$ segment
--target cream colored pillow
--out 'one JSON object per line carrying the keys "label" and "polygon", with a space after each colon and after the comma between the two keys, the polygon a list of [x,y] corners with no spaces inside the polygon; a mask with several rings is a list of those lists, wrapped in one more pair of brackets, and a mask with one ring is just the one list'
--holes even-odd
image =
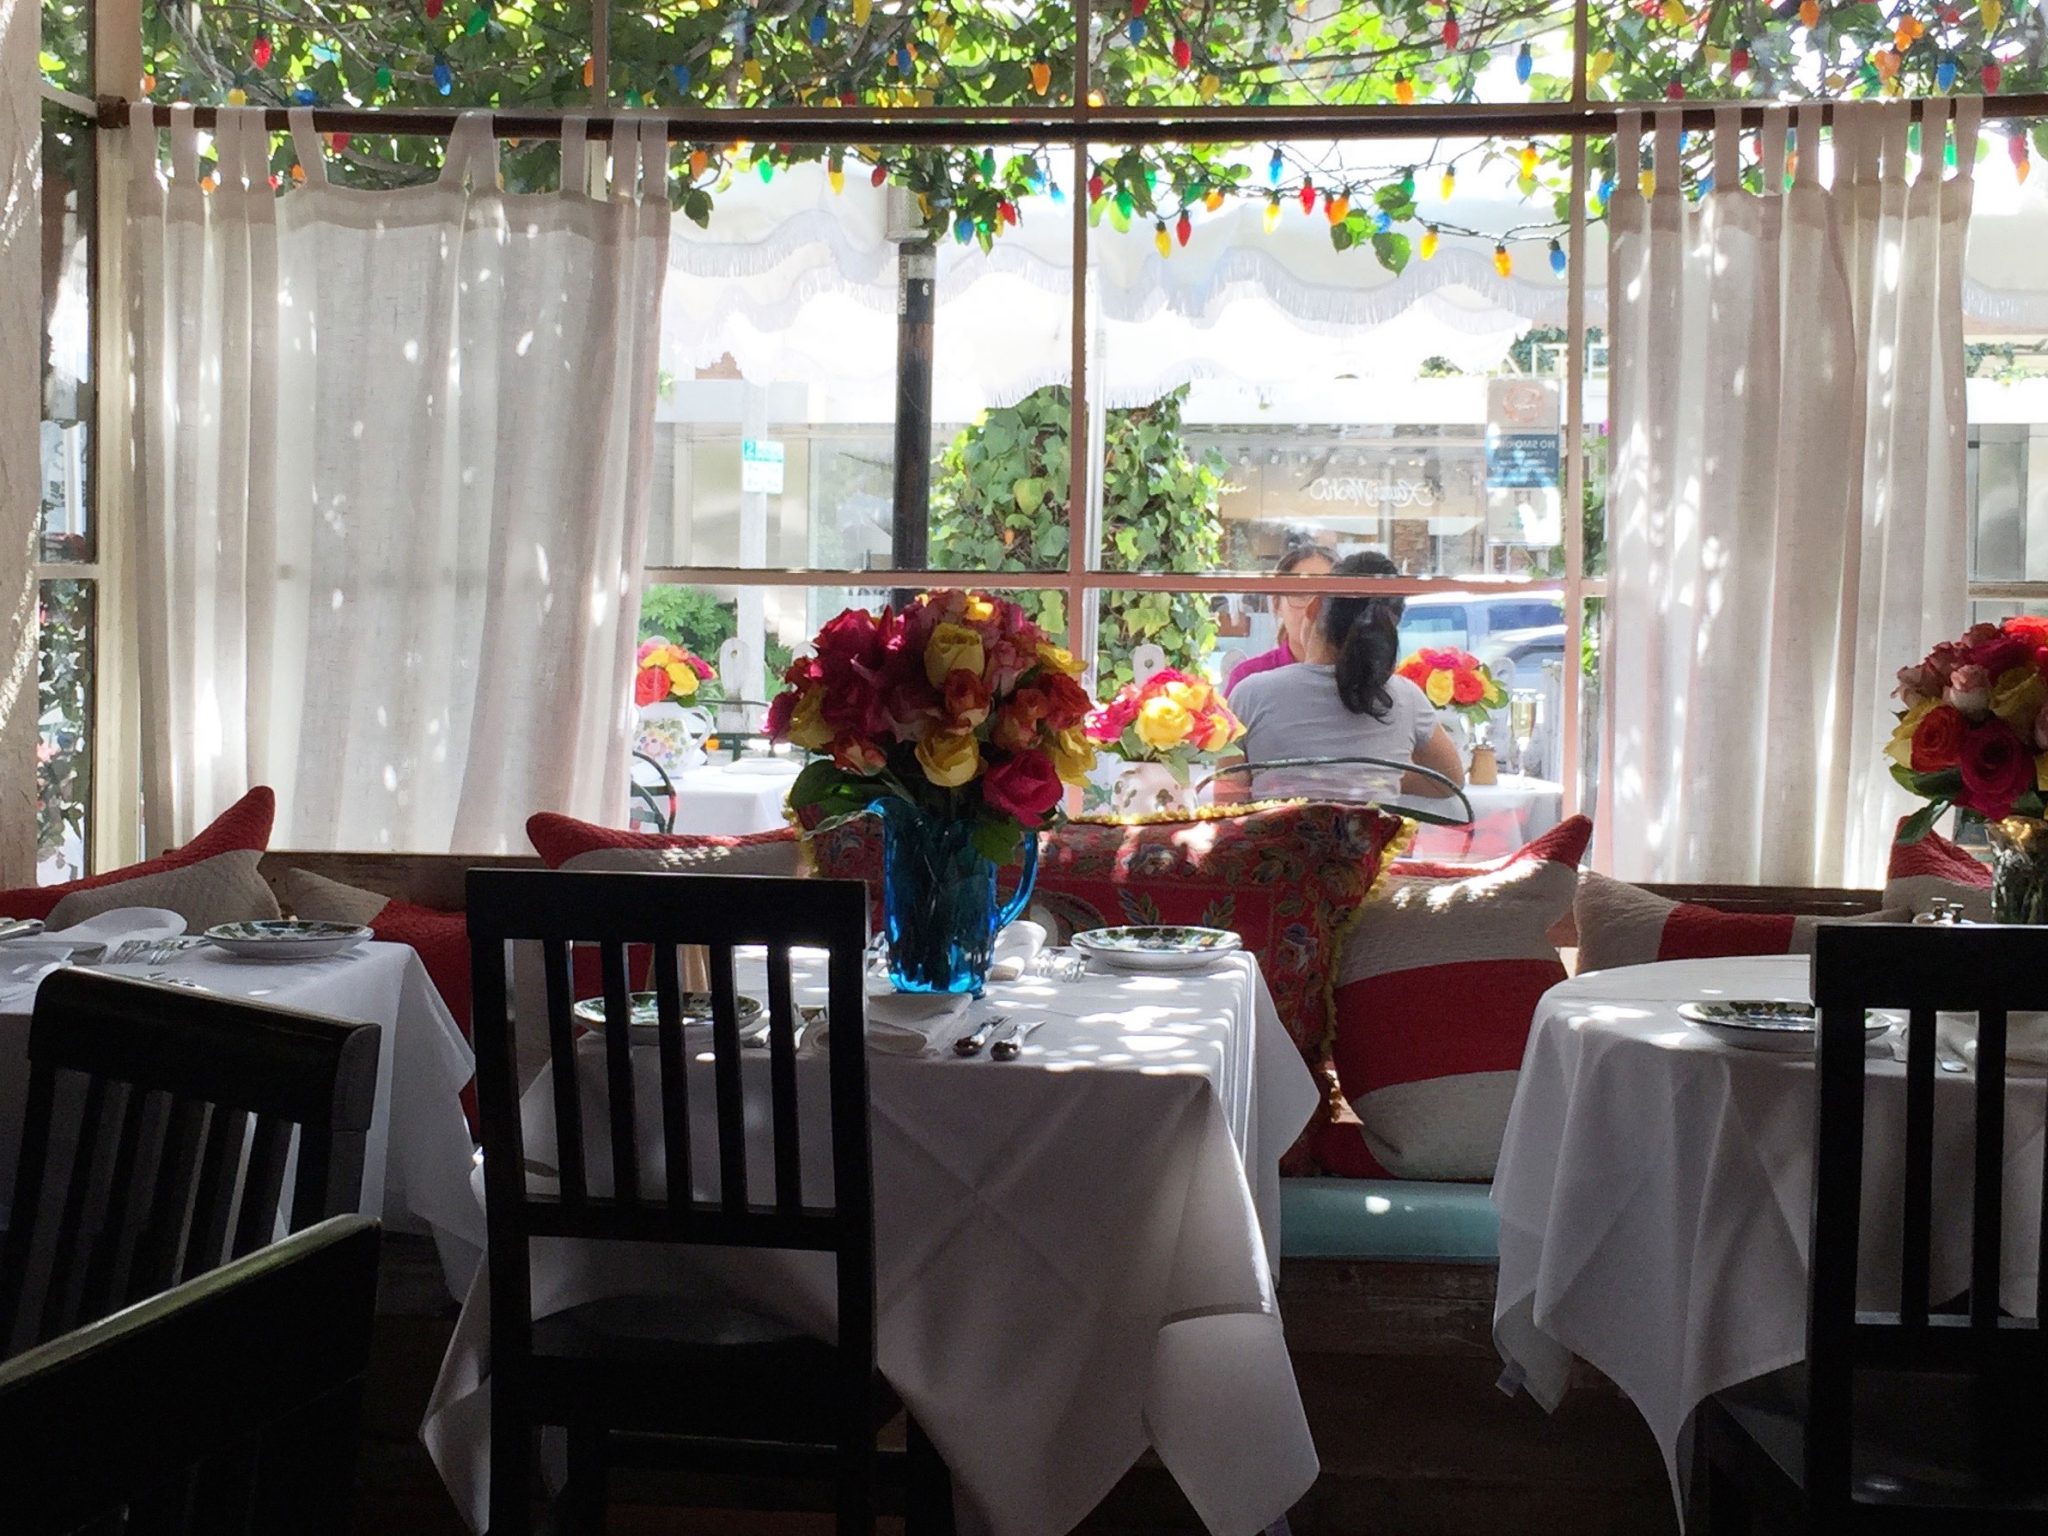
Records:
{"label": "cream colored pillow", "polygon": [[146,906],[173,910],[186,920],[188,933],[199,933],[222,923],[276,918],[281,914],[274,895],[258,869],[263,854],[254,848],[226,852],[189,864],[67,894],[51,911],[46,926],[54,931],[118,908]]}
{"label": "cream colored pillow", "polygon": [[282,881],[286,903],[294,916],[311,921],[341,922],[367,926],[389,903],[389,898],[380,893],[356,887],[304,870],[294,868],[286,871]]}

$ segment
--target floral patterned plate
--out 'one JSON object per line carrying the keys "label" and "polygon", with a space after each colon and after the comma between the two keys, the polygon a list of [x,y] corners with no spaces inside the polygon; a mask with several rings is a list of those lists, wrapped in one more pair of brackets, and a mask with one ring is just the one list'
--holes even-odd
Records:
{"label": "floral patterned plate", "polygon": [[207,929],[203,937],[217,947],[241,958],[269,961],[297,961],[327,957],[353,948],[374,936],[370,928],[346,923],[280,919],[236,922]]}
{"label": "floral patterned plate", "polygon": [[[657,993],[650,991],[631,993],[631,1028],[635,1034],[645,1033],[651,1036],[658,1032],[659,1017]],[[714,1021],[714,1003],[711,993],[686,992],[681,995],[681,1021],[686,1028],[709,1028]],[[759,999],[742,995],[737,998],[737,1019],[742,1038],[766,1028],[765,1010]],[[581,999],[573,1005],[572,1014],[578,1022],[595,1031],[602,1032],[606,1022],[604,1000],[600,997]]]}
{"label": "floral patterned plate", "polygon": [[[1741,1048],[1782,1053],[1812,1053],[1816,1036],[1816,1016],[1810,1003],[1763,1000],[1732,1000],[1681,1004],[1677,1010],[1681,1016],[1718,1039]],[[1873,1014],[1865,1020],[1865,1043],[1876,1040],[1892,1027],[1892,1018]]]}
{"label": "floral patterned plate", "polygon": [[1107,968],[1150,971],[1178,971],[1202,968],[1241,948],[1240,935],[1228,930],[1194,926],[1163,925],[1110,927],[1074,933],[1071,945]]}

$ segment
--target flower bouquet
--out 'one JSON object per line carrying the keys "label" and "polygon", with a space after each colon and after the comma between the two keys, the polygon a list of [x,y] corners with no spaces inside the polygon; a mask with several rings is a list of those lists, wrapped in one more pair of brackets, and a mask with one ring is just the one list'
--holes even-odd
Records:
{"label": "flower bouquet", "polygon": [[1507,704],[1506,690],[1478,657],[1457,648],[1424,648],[1402,661],[1395,671],[1421,688],[1433,706],[1454,711],[1475,724],[1486,721],[1492,712]]}
{"label": "flower bouquet", "polygon": [[[1065,785],[1083,783],[1096,753],[1082,729],[1090,704],[1075,657],[1049,641],[1017,604],[978,592],[927,592],[899,609],[844,611],[818,631],[814,654],[793,661],[769,710],[768,734],[825,756],[807,767],[790,790],[789,803],[795,809],[816,807],[829,821],[871,810],[882,816],[885,836],[884,917],[896,985],[907,991],[981,991],[996,934],[1027,902],[1035,865],[1036,833],[1057,814]],[[1026,871],[1009,904],[995,902],[995,868],[1022,855]]]}
{"label": "flower bouquet", "polygon": [[704,762],[704,747],[712,732],[712,716],[696,706],[713,700],[719,692],[712,666],[686,648],[656,635],[643,642],[637,650],[634,692],[640,718],[634,749],[657,763],[669,775]]}
{"label": "flower bouquet", "polygon": [[1941,642],[1919,663],[1898,671],[1896,695],[1904,706],[1887,750],[1895,780],[1927,803],[1901,827],[1900,841],[1919,841],[1946,810],[1957,808],[1965,818],[1988,822],[1995,855],[1993,909],[2000,921],[2048,922],[2048,824],[2041,821],[2048,802],[2048,618],[2028,615],[1973,626],[1959,640]]}
{"label": "flower bouquet", "polygon": [[1221,691],[1207,681],[1167,667],[1140,684],[1129,684],[1088,716],[1086,735],[1131,765],[1119,779],[1112,802],[1119,814],[1183,809],[1189,802],[1189,779],[1192,766],[1221,751],[1244,734],[1244,727],[1225,705]]}

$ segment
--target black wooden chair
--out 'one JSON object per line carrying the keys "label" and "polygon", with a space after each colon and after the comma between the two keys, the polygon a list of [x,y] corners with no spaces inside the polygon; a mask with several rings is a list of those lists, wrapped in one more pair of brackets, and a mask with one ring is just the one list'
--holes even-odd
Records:
{"label": "black wooden chair", "polygon": [[357,1208],[376,1079],[380,1030],[180,987],[70,969],[52,974],[37,991],[30,1031],[30,1077],[9,1226],[0,1247],[0,1358],[258,1249],[277,1235],[286,1165],[297,1147],[288,1223],[293,1230]]}
{"label": "black wooden chair", "polygon": [[[491,1318],[491,1536],[520,1536],[529,1528],[533,1430],[566,1427],[569,1465],[562,1512],[577,1527],[601,1530],[609,1467],[629,1464],[680,1467],[753,1478],[830,1480],[840,1533],[873,1530],[882,1468],[900,1477],[911,1530],[950,1530],[951,1496],[943,1466],[911,1421],[907,1456],[882,1456],[876,1436],[900,1405],[877,1369],[873,1213],[867,1062],[862,1046],[868,901],[863,882],[634,873],[477,870],[469,872],[467,904],[488,1226]],[[702,1292],[604,1298],[533,1320],[529,1244],[543,1238],[817,1251],[836,1263],[837,1344],[824,1342],[727,1298]],[[545,958],[546,1024],[556,1130],[555,1189],[530,1183],[504,958],[508,941],[540,942]],[[828,951],[830,1206],[803,1196],[790,951],[796,945]],[[596,1129],[601,1167],[586,1168],[584,1119],[575,1062],[571,946],[595,946],[601,961],[605,1023],[600,1042],[585,1043],[585,1073],[603,1072],[609,1124]],[[767,1105],[745,1103],[733,950],[746,944],[767,946],[768,1049],[743,1051],[767,1076]],[[678,945],[704,945],[715,1011],[709,1063],[683,1041]],[[627,946],[650,946],[659,1017],[654,1040],[636,1046],[629,1030]],[[690,1079],[708,1070],[715,1113],[712,1166],[693,1166]],[[748,1120],[769,1128],[773,1190],[749,1187]],[[659,1086],[643,1103],[636,1098],[635,1056]],[[662,1176],[643,1178],[642,1157],[658,1146]],[[528,1020],[541,1010],[519,999]]]}
{"label": "black wooden chair", "polygon": [[147,1532],[151,1536],[340,1536],[349,1530],[353,1469],[374,1315],[379,1229],[372,1219],[346,1215],[322,1223],[0,1365],[0,1526],[12,1536],[65,1536],[74,1532]]}
{"label": "black wooden chair", "polygon": [[[2048,1349],[2038,1320],[2004,1316],[1999,1305],[2006,1163],[2006,1035],[2008,1010],[2048,1010],[2048,927],[1824,927],[1815,944],[1813,995],[1819,1012],[1818,1097],[1807,1358],[1802,1364],[1713,1396],[1700,1417],[1711,1530],[1718,1533],[1785,1527],[1816,1532],[2048,1532]],[[1898,1311],[1875,1314],[1858,1308],[1864,1156],[1865,1010],[1909,1010]],[[1979,1045],[1974,1085],[1956,1084],[1954,1110],[1967,1090],[1974,1108],[1970,1262],[1966,1305],[1954,1311],[1932,1305],[1937,1010],[1976,1013]]]}

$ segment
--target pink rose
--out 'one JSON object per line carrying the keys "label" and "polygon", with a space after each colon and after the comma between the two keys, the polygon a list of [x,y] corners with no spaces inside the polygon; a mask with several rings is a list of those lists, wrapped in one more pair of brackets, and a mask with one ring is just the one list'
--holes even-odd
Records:
{"label": "pink rose", "polygon": [[1014,753],[987,769],[982,782],[984,799],[992,808],[1013,815],[1025,828],[1036,828],[1059,802],[1063,792],[1063,786],[1049,754],[1037,751]]}
{"label": "pink rose", "polygon": [[1897,671],[1894,696],[1910,709],[1915,704],[1938,697],[1942,689],[1941,682],[1931,676],[1929,668],[1924,664],[1902,668]]}
{"label": "pink rose", "polygon": [[1967,663],[1956,667],[1949,677],[1944,695],[1946,702],[1972,721],[1980,719],[1988,712],[1992,682],[1990,674],[1983,666]]}

